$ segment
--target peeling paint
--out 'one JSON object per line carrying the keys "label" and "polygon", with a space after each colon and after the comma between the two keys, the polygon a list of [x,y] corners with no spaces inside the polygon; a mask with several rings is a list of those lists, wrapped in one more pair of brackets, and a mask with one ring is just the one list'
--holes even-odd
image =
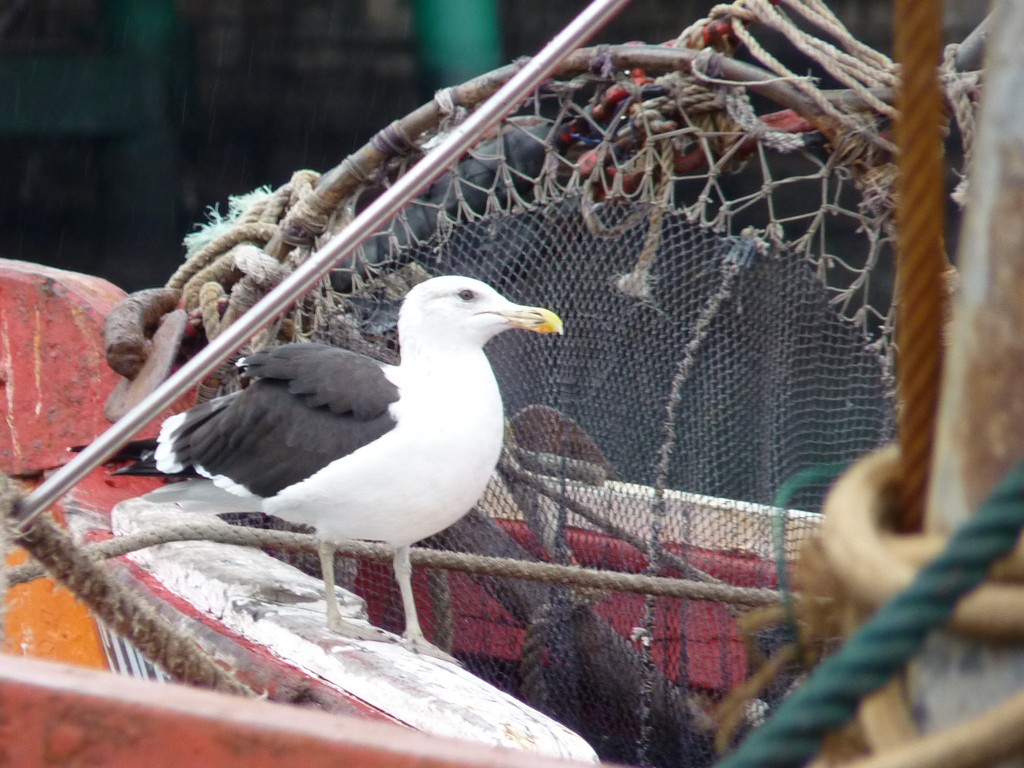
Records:
{"label": "peeling paint", "polygon": [[5,430],[0,431],[0,471],[15,475],[33,475],[64,464],[69,459],[68,446],[86,443],[109,426],[102,409],[118,378],[107,366],[102,353],[103,324],[112,307],[124,297],[124,292],[102,279],[27,263],[0,259],[0,316],[2,320],[0,350],[4,395],[0,402]]}
{"label": "peeling paint", "polygon": [[42,409],[43,390],[42,385],[42,372],[41,345],[42,337],[41,318],[39,308],[35,306],[34,315],[33,352],[32,351],[33,368],[36,397],[34,411],[37,418],[40,414]]}
{"label": "peeling paint", "polygon": [[[590,761],[598,759],[587,743],[569,729],[457,666],[412,653],[397,643],[350,640],[326,629],[322,583],[256,549],[205,542],[167,543],[131,554],[130,558],[150,572],[169,589],[206,614],[218,618],[227,628],[307,673],[388,714],[393,718],[423,732],[523,750],[543,755]],[[114,508],[112,521],[116,534],[125,535],[173,523],[210,522],[209,513],[185,511],[177,504],[157,504],[142,498],[123,501]],[[282,601],[269,601],[261,583],[272,585],[274,593],[293,592],[294,596]],[[347,595],[353,607],[363,602],[359,597],[338,588],[338,596]]]}
{"label": "peeling paint", "polygon": [[20,448],[21,444],[17,429],[17,423],[15,419],[15,399],[16,377],[13,362],[7,314],[0,313],[0,319],[3,325],[3,331],[0,335],[0,364],[3,370],[3,383],[7,407],[4,412],[4,416],[11,439],[11,449],[14,456],[20,464],[23,458]]}

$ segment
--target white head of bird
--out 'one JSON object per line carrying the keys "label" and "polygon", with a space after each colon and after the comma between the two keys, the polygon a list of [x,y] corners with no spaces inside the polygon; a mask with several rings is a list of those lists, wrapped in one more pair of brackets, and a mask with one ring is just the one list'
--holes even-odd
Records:
{"label": "white head of bird", "polygon": [[[442,344],[450,349],[459,348],[479,349],[494,336],[508,329],[517,328],[545,334],[563,332],[561,319],[551,311],[543,308],[514,304],[482,281],[460,276],[444,276],[431,279],[417,285],[407,294],[400,311],[398,328],[402,349],[403,360],[416,350],[408,348],[407,342],[416,339],[429,339],[432,348]],[[407,333],[414,327],[415,333]]]}

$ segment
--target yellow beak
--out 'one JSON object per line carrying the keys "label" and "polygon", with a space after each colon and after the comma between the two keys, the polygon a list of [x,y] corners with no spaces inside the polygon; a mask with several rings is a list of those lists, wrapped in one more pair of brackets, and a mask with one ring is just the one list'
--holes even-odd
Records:
{"label": "yellow beak", "polygon": [[563,334],[563,322],[556,314],[545,308],[533,307],[518,307],[511,310],[500,311],[496,313],[507,319],[513,327],[544,334]]}

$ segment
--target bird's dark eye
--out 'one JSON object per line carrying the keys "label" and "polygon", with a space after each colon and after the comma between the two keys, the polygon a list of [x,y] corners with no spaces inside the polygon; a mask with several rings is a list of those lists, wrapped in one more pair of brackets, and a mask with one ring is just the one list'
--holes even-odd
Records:
{"label": "bird's dark eye", "polygon": [[468,302],[473,300],[476,298],[476,294],[472,290],[468,289],[463,289],[458,292],[457,296],[463,301]]}

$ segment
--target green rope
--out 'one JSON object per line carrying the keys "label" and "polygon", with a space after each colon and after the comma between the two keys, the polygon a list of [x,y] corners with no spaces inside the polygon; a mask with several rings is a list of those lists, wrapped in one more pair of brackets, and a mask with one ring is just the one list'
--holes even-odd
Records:
{"label": "green rope", "polygon": [[849,466],[849,462],[836,462],[808,467],[795,473],[780,485],[773,499],[772,506],[778,510],[772,517],[772,540],[778,590],[782,595],[785,620],[790,639],[797,644],[797,659],[803,656],[795,614],[794,599],[789,577],[788,564],[785,548],[787,513],[792,498],[800,491],[809,486],[832,481]]}
{"label": "green rope", "polygon": [[717,768],[779,768],[805,765],[819,751],[824,735],[851,720],[861,699],[879,689],[917,653],[929,633],[947,622],[960,598],[983,582],[994,562],[1011,552],[1024,524],[1024,462],[1010,471],[973,517],[954,532],[943,552],[921,570],[909,587],[886,603],[838,652],[824,661],[799,690],[786,699],[768,722],[751,734],[736,751],[718,763]]}

